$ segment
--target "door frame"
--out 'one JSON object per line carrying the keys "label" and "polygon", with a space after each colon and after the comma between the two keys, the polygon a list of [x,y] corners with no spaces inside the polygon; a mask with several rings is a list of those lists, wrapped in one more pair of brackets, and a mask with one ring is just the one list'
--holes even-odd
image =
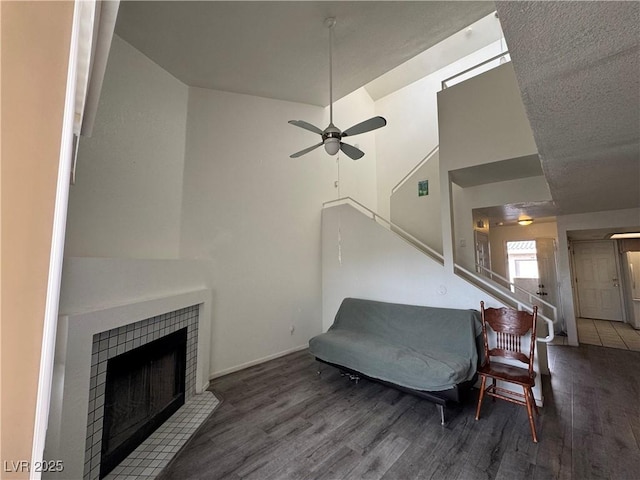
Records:
{"label": "door frame", "polygon": [[[555,278],[555,283],[553,286],[555,303],[553,302],[548,302],[555,306],[556,310],[556,317],[554,320],[557,326],[561,326],[563,324],[563,320],[561,320],[563,309],[559,277],[558,260],[558,239],[553,237],[536,237],[534,240],[536,247],[536,260],[538,263],[539,280],[545,280],[540,278],[540,268],[538,242],[540,240],[551,240],[553,243],[553,262],[552,267]],[[548,289],[548,286],[542,288]],[[548,285],[548,278],[546,282]]]}
{"label": "door frame", "polygon": [[621,276],[622,268],[619,251],[615,240],[609,240],[604,239],[600,240],[577,240],[569,241],[570,253],[569,257],[571,273],[571,286],[574,303],[575,318],[583,318],[578,293],[578,289],[576,284],[577,272],[575,261],[575,244],[597,243],[612,242],[614,253],[614,260],[619,283],[618,288],[618,294],[621,307],[622,319],[622,323],[629,323],[629,316],[627,306],[624,297],[622,284],[623,280]]}

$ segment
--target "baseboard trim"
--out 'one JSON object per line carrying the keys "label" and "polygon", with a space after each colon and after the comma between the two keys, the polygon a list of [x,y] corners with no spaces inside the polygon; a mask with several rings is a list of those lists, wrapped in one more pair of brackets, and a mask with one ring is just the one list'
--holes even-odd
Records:
{"label": "baseboard trim", "polygon": [[283,356],[303,350],[308,348],[308,344],[304,344],[293,348],[264,357],[229,368],[216,372],[212,373],[209,378],[210,380],[254,366],[272,360],[279,358]]}

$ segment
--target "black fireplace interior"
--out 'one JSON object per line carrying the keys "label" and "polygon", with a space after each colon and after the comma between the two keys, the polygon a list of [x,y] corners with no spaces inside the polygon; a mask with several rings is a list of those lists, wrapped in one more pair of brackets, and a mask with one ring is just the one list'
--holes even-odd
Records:
{"label": "black fireplace interior", "polygon": [[100,475],[101,479],[112,470],[165,421],[185,403],[185,382],[186,360],[187,327],[108,360],[106,380]]}

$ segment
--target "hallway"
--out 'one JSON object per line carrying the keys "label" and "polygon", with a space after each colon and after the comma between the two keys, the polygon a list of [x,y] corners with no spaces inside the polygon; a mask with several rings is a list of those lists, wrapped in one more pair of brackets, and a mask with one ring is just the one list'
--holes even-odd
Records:
{"label": "hallway", "polygon": [[580,343],[634,351],[640,351],[640,331],[634,329],[628,324],[621,322],[588,319],[584,318],[577,318],[578,338]]}

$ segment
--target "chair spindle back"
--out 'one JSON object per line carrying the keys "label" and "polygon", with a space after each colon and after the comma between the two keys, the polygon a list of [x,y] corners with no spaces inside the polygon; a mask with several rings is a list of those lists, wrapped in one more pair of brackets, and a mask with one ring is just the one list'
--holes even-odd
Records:
{"label": "chair spindle back", "polygon": [[[533,362],[535,346],[537,315],[537,307],[533,306],[533,313],[506,308],[484,308],[484,302],[481,303],[482,329],[486,362],[490,362],[490,357],[500,357],[518,360],[528,365],[530,374],[533,370]],[[496,333],[496,344],[493,348],[489,348],[487,325]],[[523,338],[529,331],[531,334],[528,351],[523,352]]]}

